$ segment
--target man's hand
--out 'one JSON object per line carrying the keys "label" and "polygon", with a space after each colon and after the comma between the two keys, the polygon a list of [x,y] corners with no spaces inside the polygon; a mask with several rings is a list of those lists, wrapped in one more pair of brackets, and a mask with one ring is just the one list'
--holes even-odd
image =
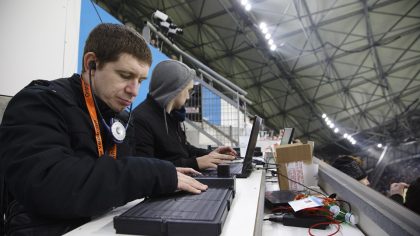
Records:
{"label": "man's hand", "polygon": [[[201,183],[193,178],[182,173],[178,171],[177,172],[178,182],[177,189],[185,191],[196,194],[202,193],[200,192],[203,191],[207,190],[208,186]],[[185,169],[189,169],[187,168],[182,168]]]}
{"label": "man's hand", "polygon": [[404,189],[409,187],[410,186],[406,183],[401,182],[399,183],[392,183],[390,186],[390,196],[397,194],[401,195],[402,197],[404,193]]}
{"label": "man's hand", "polygon": [[232,147],[228,146],[221,146],[211,152],[215,152],[221,154],[227,154],[233,156],[237,156],[237,153],[236,152]]}
{"label": "man's hand", "polygon": [[201,169],[214,168],[216,168],[218,163],[219,164],[224,163],[228,161],[231,161],[235,159],[235,157],[231,155],[221,154],[215,151],[218,149],[212,152],[207,155],[200,157],[197,158],[198,167]]}
{"label": "man's hand", "polygon": [[186,175],[193,176],[200,176],[203,175],[199,172],[191,168],[189,168],[177,167],[176,169],[177,171]]}

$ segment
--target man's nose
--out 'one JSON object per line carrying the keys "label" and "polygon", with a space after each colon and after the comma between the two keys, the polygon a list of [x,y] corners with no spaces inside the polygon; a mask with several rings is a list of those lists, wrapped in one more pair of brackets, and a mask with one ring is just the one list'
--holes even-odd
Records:
{"label": "man's nose", "polygon": [[134,96],[134,97],[138,95],[138,89],[139,91],[140,83],[137,81],[139,80],[132,80],[128,82],[130,83],[126,86],[126,92],[132,96]]}

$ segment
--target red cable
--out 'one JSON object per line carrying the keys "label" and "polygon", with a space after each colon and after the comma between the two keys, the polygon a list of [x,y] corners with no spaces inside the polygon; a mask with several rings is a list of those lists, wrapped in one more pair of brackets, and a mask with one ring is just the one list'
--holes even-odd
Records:
{"label": "red cable", "polygon": [[311,233],[311,229],[318,226],[323,225],[328,225],[332,224],[336,225],[337,228],[336,231],[331,234],[327,235],[329,236],[332,236],[338,233],[340,229],[340,223],[336,221],[332,221],[330,222],[323,222],[317,223],[313,225],[309,228],[308,229],[308,234],[311,236],[315,236],[315,235]]}

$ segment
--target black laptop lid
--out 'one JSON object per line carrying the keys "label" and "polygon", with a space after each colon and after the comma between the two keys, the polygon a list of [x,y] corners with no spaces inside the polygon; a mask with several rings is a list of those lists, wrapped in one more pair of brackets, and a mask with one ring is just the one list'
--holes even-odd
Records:
{"label": "black laptop lid", "polygon": [[281,140],[280,145],[289,144],[291,144],[293,142],[294,128],[284,128],[284,132]]}
{"label": "black laptop lid", "polygon": [[249,170],[249,165],[251,165],[254,152],[259,134],[260,127],[262,123],[262,118],[258,116],[255,116],[251,132],[249,139],[245,156],[243,162],[242,173],[244,173],[248,168]]}

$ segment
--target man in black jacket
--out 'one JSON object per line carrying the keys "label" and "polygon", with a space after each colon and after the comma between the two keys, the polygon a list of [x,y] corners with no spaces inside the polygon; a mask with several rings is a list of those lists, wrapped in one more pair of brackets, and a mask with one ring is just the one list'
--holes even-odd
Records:
{"label": "man in black jacket", "polygon": [[176,166],[185,167],[189,167],[199,170],[217,167],[217,164],[228,161],[233,160],[236,153],[231,147],[223,146],[211,152],[207,150],[195,147],[191,145],[187,142],[185,133],[181,128],[181,123],[185,118],[185,109],[184,105],[189,98],[189,93],[193,88],[193,81],[196,76],[195,71],[191,69],[186,65],[181,62],[174,60],[166,60],[157,64],[153,71],[149,87],[149,92],[147,98],[133,112],[134,119],[136,147],[136,155],[142,156],[155,157],[173,162]]}
{"label": "man in black jacket", "polygon": [[84,51],[82,75],[50,81],[34,81],[14,96],[6,109],[0,129],[0,149],[2,197],[2,212],[6,211],[6,235],[60,235],[115,207],[141,197],[170,193],[178,189],[198,193],[208,187],[182,173],[197,173],[191,169],[176,169],[172,163],[156,159],[129,156],[133,153],[130,147],[133,143],[133,126],[118,115],[135,99],[141,81],[145,79],[151,63],[151,53],[144,39],[136,32],[122,25],[101,24],[92,31],[87,40]]}

